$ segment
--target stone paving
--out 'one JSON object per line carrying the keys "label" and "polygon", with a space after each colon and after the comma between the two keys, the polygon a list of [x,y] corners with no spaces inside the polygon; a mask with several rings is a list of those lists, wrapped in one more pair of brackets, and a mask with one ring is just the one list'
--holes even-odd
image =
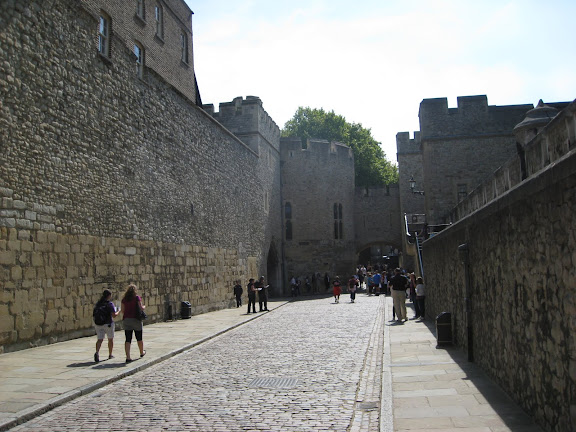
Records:
{"label": "stone paving", "polygon": [[[189,430],[194,431],[340,431],[353,430],[378,431],[380,386],[376,371],[370,371],[373,362],[379,363],[379,349],[370,346],[382,329],[383,301],[367,298],[355,303],[343,302],[336,304],[329,298],[291,303],[270,313],[137,374],[105,387],[87,396],[79,398],[13,430],[42,431],[110,430],[139,431]],[[362,378],[376,382],[361,382]]]}
{"label": "stone paving", "polygon": [[[59,381],[65,389],[86,386],[85,380],[93,382],[84,396],[74,395],[71,401],[10,430],[17,431],[254,431],[495,432],[542,432],[521,410],[472,363],[468,363],[457,349],[437,349],[432,323],[412,321],[400,325],[390,321],[392,305],[390,298],[359,295],[352,305],[345,294],[338,305],[328,298],[273,304],[274,311],[244,316],[244,310],[233,309],[197,316],[195,325],[189,320],[145,326],[146,357],[131,364],[133,374],[128,376],[121,352],[122,334],[118,335],[116,353],[118,358],[95,365],[86,359],[74,369],[84,372]],[[46,353],[73,349],[65,343],[44,347]],[[92,357],[83,340],[76,340],[78,355]],[[0,355],[0,383],[4,391],[6,380],[2,359]],[[57,359],[48,358],[46,368],[53,373]],[[29,386],[33,382],[18,378],[11,385]],[[33,374],[42,375],[41,361],[37,360]],[[170,339],[173,347],[160,345]],[[101,377],[102,370],[115,377]]]}

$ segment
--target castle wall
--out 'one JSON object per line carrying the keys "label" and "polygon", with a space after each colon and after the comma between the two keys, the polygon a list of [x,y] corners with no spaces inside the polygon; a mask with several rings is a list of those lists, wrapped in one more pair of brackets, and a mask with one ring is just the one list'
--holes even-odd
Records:
{"label": "castle wall", "polygon": [[[552,121],[526,148],[528,179],[501,186],[497,179],[490,183],[497,194],[482,204],[466,206],[463,201],[459,221],[424,243],[423,248],[427,287],[426,308],[431,318],[444,311],[452,312],[455,342],[465,350],[471,344],[475,361],[548,431],[576,431],[576,405],[574,395],[576,387],[576,345],[574,341],[576,306],[576,290],[574,283],[576,276],[576,230],[574,215],[576,211],[576,103],[572,105]],[[472,343],[467,337],[465,272],[458,246],[467,243],[470,284]],[[516,158],[508,166],[520,165]],[[474,194],[468,199],[477,202]]]}
{"label": "castle wall", "polygon": [[[291,218],[293,238],[285,241],[285,254],[287,265],[285,275],[288,280],[293,276],[310,276],[314,273],[329,273],[332,277],[336,275],[347,278],[354,270],[356,262],[354,215],[354,158],[350,148],[342,144],[312,139],[308,141],[307,148],[303,149],[301,139],[281,138],[281,144],[283,208],[287,202],[291,204],[292,212]],[[335,240],[334,227],[334,204],[342,205],[342,226],[343,238]]]}
{"label": "castle wall", "polygon": [[459,201],[458,188],[464,188],[467,194],[481,181],[514,155],[516,151],[515,139],[512,130],[521,121],[528,110],[532,109],[533,105],[488,106],[486,96],[458,97],[458,108],[449,109],[446,98],[422,100],[419,111],[422,155],[426,213],[430,224],[440,224],[449,222],[449,212]]}
{"label": "castle wall", "polygon": [[92,333],[92,307],[105,287],[113,291],[116,303],[130,280],[139,286],[152,321],[166,319],[170,308],[178,315],[181,300],[191,301],[194,313],[229,306],[233,279],[246,279],[262,271],[270,244],[262,227],[269,223],[269,213],[253,211],[254,203],[265,203],[266,190],[261,178],[274,177],[273,168],[256,177],[245,169],[260,164],[257,154],[237,139],[151,69],[146,69],[143,80],[134,75],[134,56],[128,47],[115,42],[112,62],[103,61],[96,52],[95,31],[98,24],[93,14],[79,7],[79,3],[29,1],[23,9],[10,3],[0,3],[0,54],[6,61],[0,63],[0,205],[0,349],[7,350]]}
{"label": "castle wall", "polygon": [[[196,101],[196,88],[193,64],[192,23],[192,12],[183,0],[164,0],[160,3],[146,1],[143,16],[138,15],[135,1],[129,2],[122,0],[76,0],[93,19],[93,42],[97,43],[98,20],[102,11],[112,18],[111,28],[113,41],[111,49],[110,61],[114,64],[117,50],[127,49],[133,51],[135,42],[139,42],[144,48],[144,62],[147,68],[156,72],[191,101]],[[154,7],[161,3],[163,12],[163,29],[160,36],[157,32]],[[187,39],[187,61],[183,61],[181,35],[185,34]],[[70,38],[70,35],[60,34],[63,39]],[[132,59],[135,68],[136,56]]]}
{"label": "castle wall", "polygon": [[399,184],[391,184],[393,185],[375,188],[356,188],[355,193],[354,214],[356,241],[356,252],[358,253],[370,245],[389,245],[401,251],[402,247],[401,222],[399,217],[400,211]]}
{"label": "castle wall", "polygon": [[256,178],[262,189],[262,201],[255,197],[248,203],[249,211],[242,216],[250,219],[256,211],[263,218],[264,244],[268,246],[267,255],[263,257],[262,263],[252,277],[256,278],[260,275],[264,275],[270,285],[269,294],[274,295],[279,295],[283,292],[282,270],[282,232],[280,162],[280,129],[264,109],[262,102],[258,97],[248,96],[247,98],[237,97],[232,102],[220,103],[218,112],[214,112],[213,104],[203,105],[204,110],[219,122],[237,137],[259,156],[255,162],[244,167],[244,175]]}

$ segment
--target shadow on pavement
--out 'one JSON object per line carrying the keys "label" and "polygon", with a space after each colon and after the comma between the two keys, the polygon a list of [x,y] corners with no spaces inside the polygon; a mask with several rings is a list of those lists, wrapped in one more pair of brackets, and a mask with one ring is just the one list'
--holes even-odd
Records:
{"label": "shadow on pavement", "polygon": [[[471,383],[470,387],[475,387],[488,404],[512,432],[541,432],[544,430],[535,424],[533,419],[522,408],[522,407],[507,394],[504,389],[491,379],[483,369],[475,363],[468,361],[467,353],[464,352],[461,347],[453,345],[436,346],[436,349],[440,349],[445,351],[459,367],[466,376],[461,379]],[[418,321],[416,322],[425,325],[437,340],[435,320],[429,318],[424,321]],[[407,309],[414,311],[413,306],[407,302]]]}

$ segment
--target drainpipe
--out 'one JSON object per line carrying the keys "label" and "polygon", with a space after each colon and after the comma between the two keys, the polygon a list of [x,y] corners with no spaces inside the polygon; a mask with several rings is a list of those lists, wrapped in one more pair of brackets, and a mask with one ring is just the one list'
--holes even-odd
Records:
{"label": "drainpipe", "polygon": [[461,261],[464,266],[465,286],[465,312],[467,331],[467,342],[468,362],[474,362],[473,351],[473,342],[472,319],[471,290],[469,252],[468,244],[464,243],[458,247],[458,251]]}

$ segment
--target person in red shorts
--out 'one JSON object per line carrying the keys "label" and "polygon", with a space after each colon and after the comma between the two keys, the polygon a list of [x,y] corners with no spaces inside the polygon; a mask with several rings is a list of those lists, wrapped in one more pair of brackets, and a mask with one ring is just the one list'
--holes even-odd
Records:
{"label": "person in red shorts", "polygon": [[335,279],[333,282],[333,294],[335,299],[335,303],[339,303],[339,299],[341,292],[341,286],[340,281],[338,276],[337,275]]}

